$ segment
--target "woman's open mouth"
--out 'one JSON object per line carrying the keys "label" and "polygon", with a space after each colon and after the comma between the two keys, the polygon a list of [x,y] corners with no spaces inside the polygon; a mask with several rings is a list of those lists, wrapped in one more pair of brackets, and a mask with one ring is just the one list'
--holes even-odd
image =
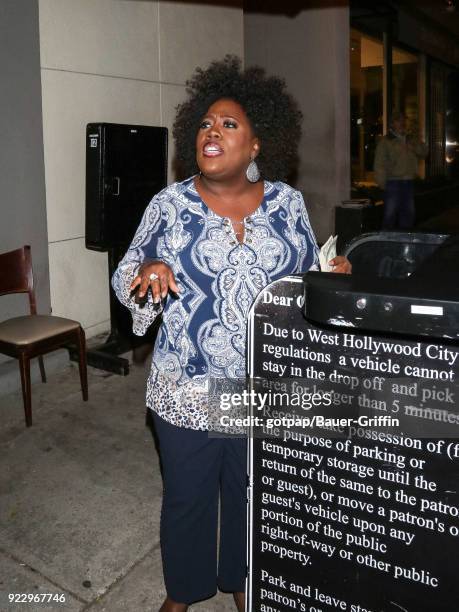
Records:
{"label": "woman's open mouth", "polygon": [[204,145],[203,150],[203,155],[209,157],[215,157],[220,155],[223,154],[223,150],[218,143],[210,142]]}

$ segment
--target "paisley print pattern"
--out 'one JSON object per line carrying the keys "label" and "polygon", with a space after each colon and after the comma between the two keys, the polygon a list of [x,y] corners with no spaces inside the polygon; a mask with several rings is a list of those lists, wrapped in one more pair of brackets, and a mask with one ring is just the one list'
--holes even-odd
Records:
{"label": "paisley print pattern", "polygon": [[[132,312],[134,333],[141,336],[160,313],[163,317],[155,346],[150,374],[147,385],[147,405],[170,423],[185,428],[207,430],[207,389],[211,378],[245,378],[246,321],[249,310],[258,293],[271,282],[286,275],[302,272],[317,266],[318,250],[301,193],[280,182],[272,183],[265,180],[263,200],[258,209],[244,220],[245,229],[244,242],[238,243],[229,219],[220,216],[206,206],[196,191],[193,178],[171,185],[155,196],[147,208],[130,247],[113,276],[112,283],[118,297]],[[140,308],[131,297],[129,287],[140,265],[147,258],[162,260],[171,266],[181,290],[178,298],[170,296],[160,304],[154,305],[149,292],[146,305]]]}

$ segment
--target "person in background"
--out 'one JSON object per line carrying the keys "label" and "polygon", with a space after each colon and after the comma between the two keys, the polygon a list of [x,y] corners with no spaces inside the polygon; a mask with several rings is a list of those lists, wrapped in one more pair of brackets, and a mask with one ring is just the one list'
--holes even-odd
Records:
{"label": "person in background", "polygon": [[414,197],[414,179],[418,173],[418,162],[427,156],[428,149],[426,144],[415,139],[406,132],[406,117],[402,114],[393,114],[388,134],[381,138],[376,148],[374,167],[376,183],[384,190],[384,202],[383,229],[390,230],[397,229],[408,230],[413,227],[415,218]]}
{"label": "person in background", "polygon": [[[174,127],[176,154],[189,179],[171,185],[155,196],[147,208],[132,243],[114,275],[112,283],[119,298],[133,313],[134,332],[141,335],[160,313],[163,317],[155,346],[147,388],[147,405],[152,409],[162,463],[164,488],[160,532],[163,568],[167,597],[159,612],[184,612],[191,603],[212,597],[218,589],[233,593],[237,610],[243,612],[246,571],[246,438],[209,436],[207,385],[214,379],[245,379],[246,326],[250,308],[259,291],[278,278],[308,270],[318,262],[318,250],[301,193],[283,182],[294,165],[301,132],[301,115],[281,79],[266,76],[260,67],[241,70],[240,59],[229,56],[224,61],[212,63],[207,70],[198,69],[187,85],[188,98],[178,109]],[[332,259],[333,272],[350,272],[350,264],[343,256]],[[217,534],[219,499],[220,503],[220,542],[217,562]],[[144,306],[137,304],[132,292],[148,299]]]}

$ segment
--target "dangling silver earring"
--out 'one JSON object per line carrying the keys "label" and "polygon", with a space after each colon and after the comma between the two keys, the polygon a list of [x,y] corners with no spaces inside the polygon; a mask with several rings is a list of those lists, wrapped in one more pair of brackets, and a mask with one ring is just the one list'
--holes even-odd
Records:
{"label": "dangling silver earring", "polygon": [[260,174],[259,169],[254,159],[251,159],[246,171],[246,176],[248,180],[252,183],[254,183],[258,181],[260,177]]}

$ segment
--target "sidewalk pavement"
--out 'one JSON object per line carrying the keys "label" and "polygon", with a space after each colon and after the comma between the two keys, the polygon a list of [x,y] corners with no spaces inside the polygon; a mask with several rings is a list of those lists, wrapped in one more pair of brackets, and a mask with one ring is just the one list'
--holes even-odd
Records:
{"label": "sidewalk pavement", "polygon": [[[159,527],[162,487],[158,456],[150,429],[145,424],[144,394],[148,366],[132,366],[130,375],[123,377],[89,368],[89,402],[82,402],[77,368],[72,363],[64,370],[49,377],[49,383],[35,383],[32,388],[33,426],[25,429],[21,392],[0,397],[1,428],[0,433],[0,612],[58,610],[64,612],[156,612],[165,596],[162,575],[159,542]],[[232,595],[219,593],[216,597],[190,607],[197,612],[235,611]],[[8,593],[65,595],[65,603],[8,603]]]}

